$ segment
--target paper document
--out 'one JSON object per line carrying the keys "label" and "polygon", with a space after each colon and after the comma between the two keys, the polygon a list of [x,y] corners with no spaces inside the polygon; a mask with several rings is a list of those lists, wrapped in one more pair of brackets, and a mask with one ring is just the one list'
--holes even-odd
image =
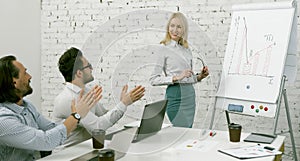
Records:
{"label": "paper document", "polygon": [[208,151],[218,144],[218,142],[214,141],[192,140],[188,140],[183,143],[175,147],[175,149],[182,150],[191,150],[204,152]]}
{"label": "paper document", "polygon": [[222,149],[218,150],[218,151],[234,157],[241,159],[257,158],[258,157],[272,156],[280,154],[282,154],[282,152],[280,151],[274,150],[273,151],[271,147],[265,147],[260,145],[256,145],[254,146],[250,146],[242,147],[227,149]]}

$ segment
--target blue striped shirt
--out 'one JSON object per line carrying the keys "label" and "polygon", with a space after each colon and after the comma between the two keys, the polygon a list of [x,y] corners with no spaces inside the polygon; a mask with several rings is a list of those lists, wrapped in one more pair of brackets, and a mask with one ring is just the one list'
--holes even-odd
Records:
{"label": "blue striped shirt", "polygon": [[57,146],[62,144],[66,140],[67,134],[66,127],[62,124],[58,125],[48,120],[40,114],[30,102],[24,100],[23,106],[20,106],[14,103],[5,102],[0,104],[0,161],[20,161],[25,160],[23,161],[35,160],[34,156],[35,150],[42,151],[48,151],[53,149]]}

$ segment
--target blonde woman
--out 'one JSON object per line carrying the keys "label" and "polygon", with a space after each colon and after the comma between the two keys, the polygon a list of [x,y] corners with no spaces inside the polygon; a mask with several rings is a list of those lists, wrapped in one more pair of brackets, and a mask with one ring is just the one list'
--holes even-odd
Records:
{"label": "blonde woman", "polygon": [[150,83],[154,86],[167,85],[166,94],[166,99],[168,99],[167,114],[174,127],[175,126],[180,127],[187,127],[191,128],[193,124],[195,111],[195,91],[193,85],[209,75],[208,68],[205,66],[199,74],[195,74],[192,69],[192,54],[189,48],[187,40],[188,34],[188,26],[187,21],[185,17],[182,13],[177,12],[172,14],[167,24],[166,30],[166,35],[164,39],[160,42],[163,46],[162,46],[156,66],[153,73],[150,78]]}

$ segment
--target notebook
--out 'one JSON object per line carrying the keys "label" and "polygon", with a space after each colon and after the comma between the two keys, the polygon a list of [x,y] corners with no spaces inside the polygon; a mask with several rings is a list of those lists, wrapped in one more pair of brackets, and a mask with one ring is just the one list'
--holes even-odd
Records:
{"label": "notebook", "polygon": [[263,134],[259,133],[252,133],[244,139],[244,142],[248,142],[263,143],[270,144],[275,140],[276,136],[276,135]]}
{"label": "notebook", "polygon": [[[165,114],[167,104],[167,100],[162,100],[156,102],[145,105],[141,121],[136,134],[132,142],[137,142],[143,139],[153,135],[159,131],[161,130]],[[112,133],[108,134],[105,139],[107,140],[111,140],[112,136],[124,130],[128,129],[129,128],[125,128]],[[133,127],[128,127],[131,128]]]}

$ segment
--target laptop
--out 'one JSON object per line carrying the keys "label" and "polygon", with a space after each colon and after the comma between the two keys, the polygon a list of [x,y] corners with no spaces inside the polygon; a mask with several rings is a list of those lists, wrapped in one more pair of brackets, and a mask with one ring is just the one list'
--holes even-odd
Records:
{"label": "laptop", "polygon": [[[145,105],[141,121],[135,136],[132,142],[137,142],[143,139],[153,135],[159,131],[161,130],[164,118],[167,105],[167,100],[161,100],[156,102]],[[105,139],[110,141],[113,135],[132,127],[128,127],[128,128],[122,129],[112,133],[106,135]]]}

